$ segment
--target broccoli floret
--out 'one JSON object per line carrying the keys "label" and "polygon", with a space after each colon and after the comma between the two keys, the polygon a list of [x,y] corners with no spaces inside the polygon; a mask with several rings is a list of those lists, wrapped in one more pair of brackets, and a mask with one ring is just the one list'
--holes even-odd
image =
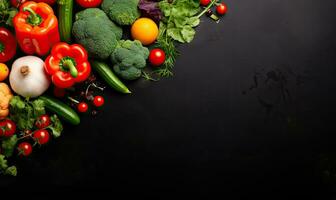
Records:
{"label": "broccoli floret", "polygon": [[131,25],[136,19],[140,17],[140,11],[138,10],[138,6],[139,0],[104,0],[101,6],[102,8],[105,12],[110,18],[113,21],[120,25]]}
{"label": "broccoli floret", "polygon": [[129,80],[133,80],[137,79],[141,76],[142,72],[142,69],[146,67],[146,60],[149,56],[149,52],[148,48],[142,46],[141,42],[136,40],[135,41],[125,40],[120,40],[115,50],[111,55],[111,60],[114,65],[113,68],[116,73],[121,77],[124,79]]}
{"label": "broccoli floret", "polygon": [[118,41],[122,36],[122,29],[113,23],[107,16],[103,11],[97,8],[90,8],[82,11],[76,14],[76,21],[74,22],[72,31],[75,38],[77,42],[85,47],[88,52],[90,57],[101,59],[105,59],[109,57],[114,50],[117,45]]}

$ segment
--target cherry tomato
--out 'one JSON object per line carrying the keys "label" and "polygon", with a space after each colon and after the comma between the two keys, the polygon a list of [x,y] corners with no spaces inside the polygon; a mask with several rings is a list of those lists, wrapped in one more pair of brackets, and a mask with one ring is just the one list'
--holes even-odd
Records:
{"label": "cherry tomato", "polygon": [[85,8],[89,8],[98,7],[102,2],[102,0],[76,0],[76,1],[81,7]]}
{"label": "cherry tomato", "polygon": [[0,136],[9,137],[11,137],[16,131],[16,126],[14,122],[8,119],[1,121],[0,124]]}
{"label": "cherry tomato", "polygon": [[223,15],[226,14],[227,10],[227,7],[225,3],[220,3],[222,4],[217,5],[216,10],[219,15]]}
{"label": "cherry tomato", "polygon": [[212,0],[200,0],[200,4],[203,6],[208,6],[211,1]]}
{"label": "cherry tomato", "polygon": [[163,50],[156,48],[157,49],[152,49],[150,52],[149,58],[149,62],[154,66],[158,66],[162,65],[165,61],[165,52]]}
{"label": "cherry tomato", "polygon": [[28,0],[11,0],[11,4],[12,6],[17,8],[21,5],[27,1]]}
{"label": "cherry tomato", "polygon": [[101,107],[104,103],[104,98],[101,96],[95,96],[93,100],[93,102],[94,106],[99,107]]}
{"label": "cherry tomato", "polygon": [[32,145],[30,143],[26,142],[23,142],[18,145],[18,150],[21,155],[26,156],[30,155],[32,152]]}
{"label": "cherry tomato", "polygon": [[54,96],[55,96],[59,98],[60,98],[64,97],[66,92],[65,89],[56,87],[55,86],[53,92]]}
{"label": "cherry tomato", "polygon": [[83,113],[87,112],[88,108],[88,107],[87,103],[83,102],[80,102],[77,107],[77,110],[82,113]]}
{"label": "cherry tomato", "polygon": [[33,138],[40,144],[42,145],[43,144],[47,143],[49,141],[50,135],[48,131],[44,129],[40,130],[38,130],[33,134]]}
{"label": "cherry tomato", "polygon": [[42,116],[38,117],[37,122],[36,120],[35,124],[38,129],[42,129],[48,127],[50,125],[51,121],[49,116],[47,115],[40,115]]}

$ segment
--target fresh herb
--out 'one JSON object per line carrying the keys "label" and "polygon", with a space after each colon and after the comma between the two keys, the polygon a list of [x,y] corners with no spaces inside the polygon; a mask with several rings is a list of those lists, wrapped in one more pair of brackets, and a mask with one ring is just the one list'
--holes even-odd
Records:
{"label": "fresh herb", "polygon": [[11,8],[10,5],[9,0],[0,0],[0,25],[14,26],[13,25],[13,19],[17,12],[17,9],[15,8]]}
{"label": "fresh herb", "polygon": [[12,155],[13,153],[16,145],[18,141],[18,139],[16,135],[14,135],[9,138],[3,139],[1,146],[2,152],[2,154],[7,157],[13,156]]}
{"label": "fresh herb", "polygon": [[6,175],[10,175],[15,176],[17,175],[17,170],[15,166],[8,166],[7,161],[5,157],[5,156],[0,154],[0,173],[2,173]]}
{"label": "fresh herb", "polygon": [[200,5],[198,0],[176,0],[172,3],[170,3],[166,0],[159,2],[159,6],[165,17],[163,21],[166,25],[165,30],[166,28],[166,34],[173,39],[182,43],[188,43],[192,41],[194,37],[196,32],[195,33],[194,27],[198,26],[200,22],[198,14],[200,10]]}
{"label": "fresh herb", "polygon": [[42,115],[46,113],[45,110],[43,101],[38,99],[31,101],[28,99],[23,100],[20,96],[15,96],[11,99],[10,104],[10,119],[14,121],[16,124],[18,129],[22,131],[29,130],[31,130],[34,126],[34,124],[37,118]]}
{"label": "fresh herb", "polygon": [[52,131],[52,135],[56,138],[60,136],[62,131],[63,131],[63,126],[61,122],[57,116],[58,115],[54,115],[50,117],[52,123],[51,126],[47,127]]}

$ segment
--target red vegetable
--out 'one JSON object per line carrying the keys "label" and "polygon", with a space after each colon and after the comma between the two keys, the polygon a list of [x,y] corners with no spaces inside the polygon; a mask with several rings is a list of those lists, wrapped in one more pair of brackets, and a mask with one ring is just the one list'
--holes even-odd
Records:
{"label": "red vegetable", "polygon": [[210,0],[200,0],[200,4],[203,6],[205,6],[210,5],[208,4],[212,1]]}
{"label": "red vegetable", "polygon": [[62,42],[57,44],[52,48],[51,53],[47,58],[45,62],[45,69],[47,73],[51,76],[52,81],[56,87],[61,88],[68,88],[74,85],[75,83],[84,81],[88,78],[91,72],[91,67],[88,61],[88,56],[86,50],[82,46],[77,44],[69,45]]}
{"label": "red vegetable", "polygon": [[44,129],[40,130],[38,130],[33,134],[33,138],[40,144],[43,145],[41,144],[45,144],[49,141],[50,135],[48,131]]}
{"label": "red vegetable", "polygon": [[33,0],[36,2],[43,2],[48,4],[51,5],[55,4],[56,0]]}
{"label": "red vegetable", "polygon": [[17,8],[21,5],[27,1],[28,0],[11,0],[11,5],[16,8]]}
{"label": "red vegetable", "polygon": [[162,65],[165,61],[165,52],[163,50],[156,48],[157,49],[152,49],[150,52],[149,58],[149,62],[154,66],[158,66]]}
{"label": "red vegetable", "polygon": [[54,87],[53,93],[55,97],[61,98],[65,96],[66,92],[65,89],[56,87]]}
{"label": "red vegetable", "polygon": [[26,142],[23,142],[19,144],[18,147],[19,154],[24,155],[22,156],[27,156],[31,154],[32,152],[32,145],[30,143]]}
{"label": "red vegetable", "polygon": [[101,96],[95,96],[93,100],[93,102],[94,106],[99,107],[101,107],[104,103],[104,98]]}
{"label": "red vegetable", "polygon": [[80,102],[77,106],[77,110],[82,113],[88,112],[87,111],[88,109],[88,105],[84,102]]}
{"label": "red vegetable", "polygon": [[35,124],[37,128],[41,129],[45,128],[49,126],[51,122],[50,117],[47,115],[42,115],[39,117],[38,118]]}
{"label": "red vegetable", "polygon": [[16,131],[16,126],[14,122],[8,119],[1,121],[0,124],[0,136],[9,137],[13,136]]}
{"label": "red vegetable", "polygon": [[100,5],[102,2],[102,0],[76,0],[76,1],[81,7],[86,8],[91,8],[100,6]]}
{"label": "red vegetable", "polygon": [[16,47],[17,45],[16,40],[13,34],[8,30],[6,28],[0,27],[0,62],[6,62],[13,58],[16,52]]}
{"label": "red vegetable", "polygon": [[227,7],[225,3],[220,3],[222,4],[217,5],[216,10],[219,15],[223,15],[226,14],[227,10]]}
{"label": "red vegetable", "polygon": [[16,32],[16,37],[20,47],[27,54],[38,54],[39,56],[43,56],[47,54],[52,46],[60,41],[60,37],[58,29],[58,22],[52,8],[48,4],[44,3],[37,3],[29,1],[21,5],[20,10],[13,20],[14,27]]}

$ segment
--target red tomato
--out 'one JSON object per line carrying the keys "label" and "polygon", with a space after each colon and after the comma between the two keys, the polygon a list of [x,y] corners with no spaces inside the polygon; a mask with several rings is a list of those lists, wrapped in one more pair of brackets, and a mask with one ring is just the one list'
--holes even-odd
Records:
{"label": "red tomato", "polygon": [[6,28],[0,27],[0,62],[3,63],[8,61],[13,58],[16,53],[16,48],[17,44],[16,39],[12,33],[7,29]]}
{"label": "red tomato", "polygon": [[87,112],[88,108],[88,107],[87,103],[83,102],[80,102],[77,107],[77,110],[82,113],[83,113]]}
{"label": "red tomato", "polygon": [[60,98],[64,97],[66,92],[65,89],[56,87],[55,86],[53,92],[54,96],[55,96],[59,98]]}
{"label": "red tomato", "polygon": [[40,130],[38,130],[33,134],[33,138],[40,144],[43,145],[41,144],[46,144],[49,140],[50,136],[48,131],[44,129]]}
{"label": "red tomato", "polygon": [[32,152],[32,145],[30,143],[26,142],[23,142],[18,145],[18,150],[21,155],[26,156],[30,155]]}
{"label": "red tomato", "polygon": [[22,4],[26,2],[28,0],[11,0],[11,4],[12,6],[17,8]]}
{"label": "red tomato", "polygon": [[50,5],[52,5],[57,1],[55,0],[33,0],[36,2],[42,2],[46,3]]}
{"label": "red tomato", "polygon": [[222,3],[218,5],[217,4],[216,10],[219,15],[223,15],[226,14],[227,10],[227,8],[226,4]]}
{"label": "red tomato", "polygon": [[162,65],[165,61],[165,52],[163,50],[156,48],[157,49],[152,49],[150,52],[149,58],[149,62],[154,66],[158,66]]}
{"label": "red tomato", "polygon": [[200,4],[203,6],[208,6],[211,1],[212,0],[200,0]]}
{"label": "red tomato", "polygon": [[9,137],[13,136],[16,131],[16,126],[14,122],[8,119],[1,121],[0,124],[0,136]]}
{"label": "red tomato", "polygon": [[45,128],[49,126],[51,122],[50,117],[47,115],[40,115],[42,116],[38,117],[37,121],[35,123],[36,127],[40,129],[41,129]]}
{"label": "red tomato", "polygon": [[104,98],[101,96],[95,96],[93,102],[93,104],[97,107],[99,107],[103,105],[104,103]]}
{"label": "red tomato", "polygon": [[76,0],[76,1],[81,7],[86,8],[91,8],[100,6],[100,5],[102,2],[102,0]]}

